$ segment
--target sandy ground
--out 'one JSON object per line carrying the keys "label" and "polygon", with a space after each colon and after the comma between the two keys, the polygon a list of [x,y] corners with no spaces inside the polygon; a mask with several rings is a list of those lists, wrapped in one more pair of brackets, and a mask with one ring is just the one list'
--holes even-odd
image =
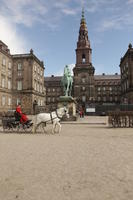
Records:
{"label": "sandy ground", "polygon": [[14,199],[23,200],[133,200],[133,129],[113,129],[105,127],[99,125],[94,127],[86,124],[82,125],[74,124],[63,124],[61,133],[56,135],[46,134],[38,134],[34,135],[30,134],[4,134],[0,133],[0,200],[16,200]]}

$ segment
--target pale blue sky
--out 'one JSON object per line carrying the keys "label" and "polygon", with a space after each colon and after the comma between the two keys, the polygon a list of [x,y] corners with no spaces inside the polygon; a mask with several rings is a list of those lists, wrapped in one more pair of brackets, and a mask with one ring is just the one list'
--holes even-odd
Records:
{"label": "pale blue sky", "polygon": [[31,48],[33,49],[36,56],[45,63],[45,76],[54,74],[55,75],[61,75],[66,64],[73,66],[76,61],[76,57],[75,52],[80,24],[82,5],[84,3],[85,14],[88,30],[88,35],[91,42],[92,52],[92,62],[95,68],[97,74],[105,73],[108,74],[119,72],[119,67],[120,59],[126,51],[129,43],[133,43],[133,0],[86,0],[57,0],[59,1],[51,0],[0,0],[0,40],[7,44],[11,51],[11,53],[28,53]]}

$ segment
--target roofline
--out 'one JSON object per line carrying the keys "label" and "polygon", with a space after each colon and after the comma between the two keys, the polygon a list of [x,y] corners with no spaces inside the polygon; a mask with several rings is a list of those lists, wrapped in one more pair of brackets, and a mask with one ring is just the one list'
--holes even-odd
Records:
{"label": "roofline", "polygon": [[45,69],[43,61],[41,61],[32,53],[29,53],[25,54],[15,54],[11,56],[15,59],[20,58],[24,58],[29,57],[35,59],[38,63],[40,65],[44,68],[42,69]]}

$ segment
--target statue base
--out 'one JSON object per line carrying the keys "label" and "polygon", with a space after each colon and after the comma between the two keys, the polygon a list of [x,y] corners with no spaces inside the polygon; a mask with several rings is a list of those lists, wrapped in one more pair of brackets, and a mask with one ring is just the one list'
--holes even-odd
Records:
{"label": "statue base", "polygon": [[76,121],[77,120],[76,111],[76,103],[73,97],[69,96],[60,96],[59,99],[58,104],[58,108],[66,106],[68,109],[69,114],[69,118],[68,119],[65,115],[62,119],[64,121]]}

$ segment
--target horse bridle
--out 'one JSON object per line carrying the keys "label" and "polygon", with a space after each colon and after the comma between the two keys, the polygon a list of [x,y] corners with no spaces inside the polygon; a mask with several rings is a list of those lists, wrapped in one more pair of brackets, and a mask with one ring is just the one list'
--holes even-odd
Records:
{"label": "horse bridle", "polygon": [[59,119],[63,118],[59,116],[57,111],[56,109],[56,114]]}

